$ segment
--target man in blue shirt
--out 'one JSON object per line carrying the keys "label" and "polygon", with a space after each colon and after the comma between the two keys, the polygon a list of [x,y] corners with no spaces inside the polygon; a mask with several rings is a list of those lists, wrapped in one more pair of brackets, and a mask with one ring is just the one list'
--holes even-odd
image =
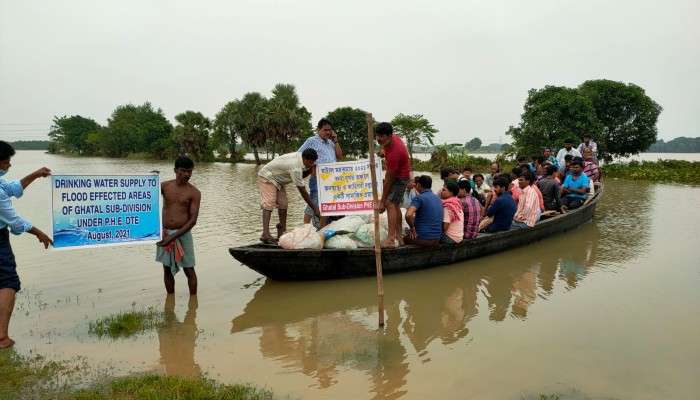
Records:
{"label": "man in blue shirt", "polygon": [[513,217],[517,211],[517,206],[509,190],[510,182],[505,176],[498,176],[494,181],[494,185],[493,189],[497,196],[497,197],[493,204],[488,208],[486,213],[487,217],[493,218],[493,222],[486,227],[486,232],[491,233],[501,231],[506,231],[510,229],[513,221]]}
{"label": "man in blue shirt", "polygon": [[[331,122],[327,118],[322,118],[317,125],[317,134],[306,139],[306,140],[298,150],[300,153],[309,148],[315,149],[318,156],[316,165],[335,162],[343,157],[342,150],[338,142],[337,135],[333,129]],[[307,206],[304,215],[304,223],[307,224],[313,222],[317,228],[323,227],[326,223],[326,218],[321,216],[320,220],[314,217],[314,211],[311,207]],[[309,196],[318,208],[319,203],[318,196],[318,190],[316,174],[316,167],[309,180]]]}
{"label": "man in blue shirt", "polygon": [[407,210],[405,219],[410,228],[409,234],[404,237],[404,243],[422,246],[433,246],[438,245],[443,233],[443,226],[442,226],[444,214],[442,200],[431,190],[432,180],[430,176],[422,175],[415,178],[415,189],[418,194],[412,201],[410,206]]}
{"label": "man in blue shirt", "polygon": [[563,197],[561,201],[563,211],[570,209],[575,209],[581,206],[585,202],[589,188],[590,183],[587,175],[583,173],[583,162],[579,159],[575,159],[570,165],[571,174],[567,175],[562,186],[561,193]]}
{"label": "man in blue shirt", "polygon": [[[40,230],[19,216],[12,205],[11,197],[21,197],[25,188],[37,178],[49,176],[51,171],[45,167],[36,171],[20,180],[8,181],[0,178],[0,349],[10,347],[15,343],[8,335],[10,318],[14,307],[16,293],[21,289],[20,281],[16,271],[16,265],[9,239],[9,231],[16,235],[28,232],[36,236],[46,249],[53,244],[52,240]],[[11,145],[4,141],[0,141],[0,176],[5,175],[11,166],[10,158],[16,153]]]}

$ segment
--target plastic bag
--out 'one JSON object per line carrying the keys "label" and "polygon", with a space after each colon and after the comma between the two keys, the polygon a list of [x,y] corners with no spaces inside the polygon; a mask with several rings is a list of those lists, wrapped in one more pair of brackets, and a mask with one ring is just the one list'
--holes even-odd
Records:
{"label": "plastic bag", "polygon": [[324,247],[328,249],[355,249],[359,247],[355,240],[349,235],[336,235],[330,239],[325,242]]}
{"label": "plastic bag", "polygon": [[359,226],[367,222],[360,216],[358,215],[351,216],[347,216],[340,219],[332,222],[323,228],[322,227],[321,231],[325,231],[332,230],[340,234],[349,233],[355,233],[359,227]]}
{"label": "plastic bag", "polygon": [[[359,247],[370,247],[374,246],[374,223],[368,223],[360,226],[353,236],[357,243]],[[386,225],[382,226],[380,218],[380,228],[379,230],[380,240],[383,241],[388,237],[388,233]]]}
{"label": "plastic bag", "polygon": [[283,234],[279,239],[278,244],[285,249],[322,249],[324,242],[324,234],[316,231],[314,227],[310,224],[305,224],[304,226],[295,228],[290,232]]}

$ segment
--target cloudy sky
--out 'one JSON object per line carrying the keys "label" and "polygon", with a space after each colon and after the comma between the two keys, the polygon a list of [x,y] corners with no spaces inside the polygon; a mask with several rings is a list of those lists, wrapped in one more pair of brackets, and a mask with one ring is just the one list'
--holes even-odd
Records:
{"label": "cloudy sky", "polygon": [[183,110],[196,110],[212,117],[224,103],[252,90],[268,94],[276,82],[292,83],[315,120],[337,107],[350,105],[372,112],[377,120],[388,120],[398,113],[422,113],[439,129],[438,142],[463,142],[478,135],[485,143],[507,140],[503,131],[518,122],[527,90],[549,84],[575,86],[588,79],[603,78],[636,83],[665,108],[659,120],[660,138],[700,135],[700,0],[652,1],[643,0],[587,1],[542,0],[368,1],[279,0],[177,1],[170,0],[68,1],[0,0],[0,139],[11,140],[44,138],[53,115],[83,114],[104,123],[117,104],[150,102],[163,109],[169,119]]}

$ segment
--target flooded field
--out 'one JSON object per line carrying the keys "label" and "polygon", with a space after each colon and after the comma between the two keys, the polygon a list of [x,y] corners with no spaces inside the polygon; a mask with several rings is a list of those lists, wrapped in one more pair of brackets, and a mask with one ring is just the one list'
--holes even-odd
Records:
{"label": "flooded field", "polygon": [[[387,327],[376,329],[375,282],[372,278],[337,281],[291,283],[271,282],[230,258],[227,247],[252,243],[259,237],[260,216],[254,165],[198,164],[191,181],[203,191],[202,211],[195,230],[199,298],[188,299],[184,274],[177,275],[176,296],[167,300],[162,284],[162,267],[154,262],[154,248],[145,245],[74,251],[43,251],[33,236],[14,237],[13,242],[24,290],[20,293],[11,329],[20,353],[36,352],[58,360],[82,356],[93,365],[110,369],[116,374],[149,370],[186,376],[204,373],[223,382],[248,382],[270,388],[280,395],[308,399],[521,399],[545,393],[564,393],[563,398],[696,399],[700,392],[700,319],[700,263],[697,256],[700,233],[700,188],[610,180],[593,221],[575,230],[523,247],[446,267],[385,277]],[[52,156],[41,152],[19,151],[7,178],[17,178],[45,164],[57,173],[124,173],[160,170],[164,180],[173,176],[169,163]],[[88,323],[111,313],[152,308],[164,311],[166,325],[129,339],[100,339],[88,334]],[[42,229],[49,230],[49,182],[37,182],[15,204],[20,212]],[[299,196],[291,193],[290,224],[300,223],[302,208]]]}

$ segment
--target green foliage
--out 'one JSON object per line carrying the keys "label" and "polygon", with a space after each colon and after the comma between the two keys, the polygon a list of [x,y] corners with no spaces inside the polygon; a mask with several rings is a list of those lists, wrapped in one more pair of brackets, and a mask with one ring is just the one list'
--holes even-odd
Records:
{"label": "green foliage", "polygon": [[145,311],[137,311],[123,312],[103,318],[101,318],[89,324],[89,333],[99,337],[107,336],[114,339],[122,337],[128,337],[157,327],[163,323],[164,316],[162,312],[150,308]]}
{"label": "green foliage", "polygon": [[155,110],[149,102],[139,106],[130,104],[118,106],[112,114],[105,129],[101,130],[99,137],[94,141],[98,144],[100,154],[112,157],[126,157],[129,153],[146,152],[160,159],[173,156],[175,152],[171,136],[173,128],[160,109]]}
{"label": "green foliage", "polygon": [[662,182],[671,182],[695,185],[700,185],[700,162],[695,162],[676,160],[660,160],[655,162],[645,161],[642,162],[632,161],[628,163],[614,163],[604,165],[602,169],[605,177]]}
{"label": "green foliage", "polygon": [[367,131],[366,112],[360,109],[349,107],[340,107],[329,113],[326,117],[332,124],[337,134],[345,155],[363,157],[367,155],[368,150]]}
{"label": "green foliage", "polygon": [[420,114],[409,115],[397,114],[391,122],[396,132],[406,140],[407,147],[409,152],[409,156],[413,159],[413,149],[414,145],[428,143],[433,144],[434,134],[438,132],[429,121]]}
{"label": "green foliage", "polygon": [[693,138],[679,137],[666,142],[661,139],[657,141],[649,147],[648,152],[674,153],[696,153],[700,152],[700,137]]}
{"label": "green foliage", "polygon": [[480,138],[476,137],[465,143],[464,147],[468,150],[471,151],[475,151],[480,149],[482,145],[482,142]]}
{"label": "green foliage", "polygon": [[57,152],[63,152],[79,154],[84,154],[88,149],[87,142],[87,138],[89,134],[98,132],[101,128],[99,124],[93,120],[79,115],[72,116],[54,117],[51,129],[48,135],[51,141],[54,145],[51,149]]}
{"label": "green foliage", "polygon": [[194,161],[212,161],[214,157],[211,146],[209,142],[211,123],[201,112],[187,111],[178,115],[174,116],[178,124],[174,129],[172,135],[174,143],[177,145],[179,152],[189,155]]}
{"label": "green foliage", "polygon": [[574,143],[578,143],[583,134],[589,134],[598,142],[602,131],[602,126],[596,117],[592,101],[576,89],[554,86],[546,86],[542,89],[531,89],[528,93],[521,122],[518,127],[511,126],[506,133],[514,138],[514,145],[519,153],[531,155],[540,154],[544,147],[561,148],[565,139],[573,139]]}
{"label": "green foliage", "polygon": [[277,84],[272,91],[273,95],[268,102],[266,118],[266,123],[268,130],[269,139],[267,145],[271,148],[273,155],[276,153],[282,154],[297,149],[301,144],[301,140],[305,138],[310,134],[312,129],[310,121],[311,114],[305,107],[301,106],[299,99],[294,86],[290,84]]}
{"label": "green foliage", "polygon": [[571,139],[578,144],[584,135],[590,135],[598,144],[598,158],[610,160],[614,156],[626,156],[647,150],[655,142],[657,133],[656,123],[662,108],[645,94],[644,90],[637,85],[605,80],[591,80],[585,82],[576,89],[556,86],[546,86],[542,89],[530,89],[520,123],[517,127],[511,126],[506,133],[513,137],[515,149],[518,153],[531,155],[540,153],[543,147],[560,148],[566,139]]}
{"label": "green foliage", "polygon": [[258,149],[266,145],[267,139],[267,120],[268,100],[258,92],[251,92],[245,94],[238,104],[237,111],[237,115],[235,119],[235,124],[244,144],[250,147],[254,154],[257,165],[261,163],[258,152]]}
{"label": "green foliage", "polygon": [[608,154],[612,156],[626,156],[647,150],[656,141],[657,133],[656,123],[662,107],[647,96],[642,88],[633,84],[626,84],[609,80],[588,80],[578,87],[578,91],[591,100],[597,119],[602,125],[602,131],[598,141],[604,145],[599,148],[599,157],[608,158]]}
{"label": "green foliage", "polygon": [[231,161],[239,161],[239,156],[236,147],[236,140],[240,137],[240,133],[237,129],[236,121],[238,110],[239,100],[234,100],[226,104],[216,115],[213,124],[212,147],[221,155],[229,155]]}

